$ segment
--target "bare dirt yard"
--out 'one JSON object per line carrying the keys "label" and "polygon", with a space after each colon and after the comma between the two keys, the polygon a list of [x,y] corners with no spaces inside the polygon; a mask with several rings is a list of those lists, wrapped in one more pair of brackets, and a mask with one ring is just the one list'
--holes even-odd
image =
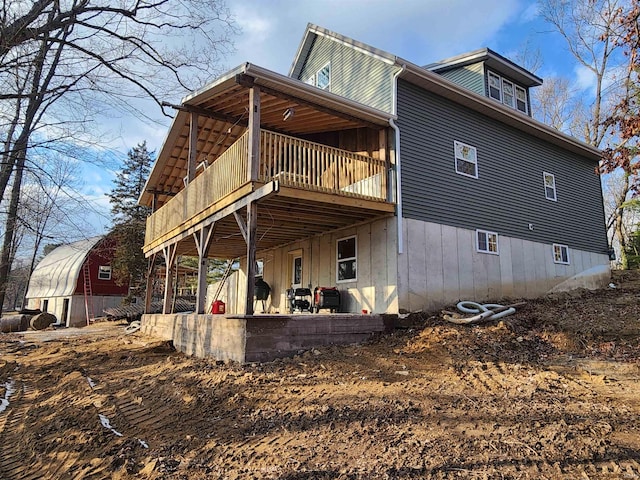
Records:
{"label": "bare dirt yard", "polygon": [[295,358],[258,365],[217,364],[214,360],[191,358],[174,351],[170,344],[137,334],[124,335],[124,324],[97,323],[75,335],[68,331],[0,335],[0,479],[252,479],[399,479],[410,478],[461,479],[640,479],[640,275],[628,273],[614,279],[618,288],[555,295],[529,302],[514,315],[492,323],[471,327],[446,323],[439,314],[412,316],[412,324],[364,345],[325,348],[303,353]]}

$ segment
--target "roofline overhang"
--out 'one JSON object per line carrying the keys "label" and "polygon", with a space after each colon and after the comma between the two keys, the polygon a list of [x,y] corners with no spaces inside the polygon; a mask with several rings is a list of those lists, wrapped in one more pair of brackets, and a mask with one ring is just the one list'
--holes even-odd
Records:
{"label": "roofline overhang", "polygon": [[432,92],[456,102],[527,133],[598,162],[602,157],[602,152],[598,149],[543,123],[536,120],[529,116],[486,97],[477,94],[458,85],[435,73],[396,56],[396,64],[400,67],[405,66],[404,70],[399,77]]}
{"label": "roofline overhang", "polygon": [[[310,35],[320,35],[328,37],[335,41],[351,47],[401,69],[405,67],[399,77],[435,93],[544,140],[595,161],[599,161],[602,157],[602,152],[598,149],[509,107],[503,105],[487,97],[479,95],[456,84],[438,74],[404,59],[324,28],[309,23],[291,68],[291,75],[306,42],[309,41]],[[481,58],[492,59],[519,71],[523,75],[527,76],[532,82],[539,82],[543,80],[488,48],[485,48],[459,56],[468,60]],[[453,61],[458,57],[453,57],[443,61]],[[391,117],[395,120],[396,116]]]}
{"label": "roofline overhang", "polygon": [[509,71],[515,72],[515,76],[524,77],[528,82],[530,86],[539,86],[543,84],[543,79],[523,68],[507,58],[488,48],[481,49],[455,56],[427,65],[423,66],[423,68],[436,72],[448,70],[452,68],[461,67],[482,61],[492,60],[501,64]]}

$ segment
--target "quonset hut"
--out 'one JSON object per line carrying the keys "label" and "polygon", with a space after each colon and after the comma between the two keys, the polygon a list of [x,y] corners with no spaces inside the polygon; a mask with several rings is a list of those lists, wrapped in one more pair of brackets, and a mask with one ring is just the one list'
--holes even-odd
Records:
{"label": "quonset hut", "polygon": [[117,286],[112,276],[111,265],[115,248],[115,240],[105,236],[98,236],[58,247],[43,258],[36,267],[31,277],[27,293],[27,309],[38,309],[54,314],[57,318],[59,324],[67,326],[84,326],[97,316],[101,316],[104,309],[119,306],[128,293],[128,285]]}

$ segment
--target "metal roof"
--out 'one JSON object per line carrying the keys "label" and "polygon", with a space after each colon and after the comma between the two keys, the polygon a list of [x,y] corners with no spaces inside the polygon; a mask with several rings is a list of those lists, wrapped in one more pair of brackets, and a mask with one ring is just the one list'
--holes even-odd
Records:
{"label": "metal roof", "polygon": [[56,248],[42,259],[35,268],[30,280],[26,298],[47,298],[73,295],[83,264],[89,253],[104,237],[97,236],[88,239],[82,240]]}

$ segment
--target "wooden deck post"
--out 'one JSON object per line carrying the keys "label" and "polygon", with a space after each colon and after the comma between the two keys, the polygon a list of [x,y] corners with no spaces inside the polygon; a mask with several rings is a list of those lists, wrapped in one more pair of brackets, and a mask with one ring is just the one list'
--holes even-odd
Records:
{"label": "wooden deck post", "polygon": [[257,202],[250,202],[247,206],[247,273],[246,296],[245,315],[253,315],[254,311],[254,296],[255,284],[256,262],[256,243],[257,221]]}
{"label": "wooden deck post", "polygon": [[249,90],[249,112],[248,135],[248,151],[247,174],[247,180],[250,182],[257,181],[259,176],[260,158],[260,90],[258,86],[252,86]]}
{"label": "wooden deck post", "polygon": [[381,129],[379,132],[379,159],[384,162],[384,175],[381,176],[381,180],[383,191],[381,192],[386,200],[386,201],[391,202],[393,201],[392,194],[389,182],[390,162],[387,147],[388,149],[387,134],[388,134],[387,129]]}
{"label": "wooden deck post", "polygon": [[176,258],[177,243],[169,245],[163,247],[163,253],[165,260],[166,269],[165,276],[165,285],[163,307],[163,314],[167,314],[172,313],[173,288],[173,276],[171,275],[171,271]]}
{"label": "wooden deck post", "polygon": [[215,223],[203,227],[196,231],[193,235],[197,250],[199,259],[198,268],[198,280],[196,298],[196,313],[201,314],[205,313],[205,304],[207,285],[207,274],[208,260],[207,256],[215,228]]}
{"label": "wooden deck post", "polygon": [[191,183],[191,181],[195,178],[197,154],[198,123],[198,115],[192,112],[190,115],[189,149],[188,153],[187,172],[187,183]]}
{"label": "wooden deck post", "polygon": [[152,300],[153,290],[153,282],[155,274],[155,266],[156,254],[154,253],[149,258],[147,274],[145,296],[145,300],[144,313],[150,313]]}

